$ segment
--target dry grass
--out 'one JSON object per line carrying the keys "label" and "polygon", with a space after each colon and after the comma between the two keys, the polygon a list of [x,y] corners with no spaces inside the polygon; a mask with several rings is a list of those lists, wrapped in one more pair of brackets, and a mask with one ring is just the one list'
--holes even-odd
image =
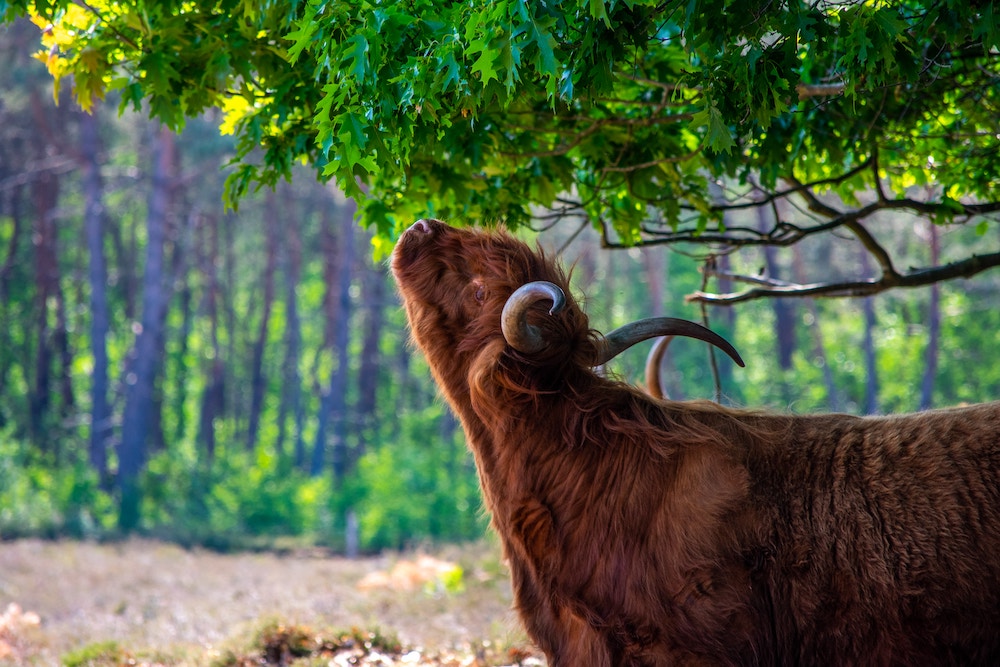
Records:
{"label": "dry grass", "polygon": [[485,642],[515,647],[526,643],[512,612],[507,572],[498,559],[496,547],[487,544],[438,550],[432,556],[461,566],[462,577],[424,582],[409,587],[387,577],[388,585],[359,588],[356,584],[376,571],[390,573],[401,558],[416,562],[414,555],[351,560],[316,553],[227,555],[138,540],[115,544],[19,540],[0,544],[0,613],[12,602],[40,617],[41,622],[18,637],[19,663],[56,666],[67,653],[102,642],[113,642],[129,650],[164,655],[177,664],[202,664],[267,620],[313,627],[376,630],[398,637],[402,645],[439,651],[458,650],[471,654]]}

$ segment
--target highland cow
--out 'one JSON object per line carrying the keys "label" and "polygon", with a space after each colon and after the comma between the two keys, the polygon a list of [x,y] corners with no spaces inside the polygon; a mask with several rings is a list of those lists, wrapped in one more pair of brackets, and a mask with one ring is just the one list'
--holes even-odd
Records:
{"label": "highland cow", "polygon": [[792,416],[729,409],[713,403],[660,400],[594,370],[636,340],[656,335],[694,335],[726,349],[727,343],[693,324],[658,318],[606,337],[590,329],[587,318],[570,294],[566,274],[552,261],[506,233],[462,230],[424,219],[402,234],[391,261],[416,345],[423,351],[443,394],[461,420],[479,471],[485,503],[510,565],[517,612],[553,667],[636,665],[1000,665],[1000,403],[892,417]]}

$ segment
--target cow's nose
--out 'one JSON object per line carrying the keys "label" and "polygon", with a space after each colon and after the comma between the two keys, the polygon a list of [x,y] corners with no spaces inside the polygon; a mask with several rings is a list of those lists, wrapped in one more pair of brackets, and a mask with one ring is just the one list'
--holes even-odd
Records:
{"label": "cow's nose", "polygon": [[424,219],[420,219],[413,224],[410,229],[416,231],[426,234],[430,234],[432,230],[430,225],[428,221]]}

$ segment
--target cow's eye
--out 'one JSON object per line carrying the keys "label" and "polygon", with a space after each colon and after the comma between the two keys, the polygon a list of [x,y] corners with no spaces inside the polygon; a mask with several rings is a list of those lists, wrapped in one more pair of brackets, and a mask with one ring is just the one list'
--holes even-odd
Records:
{"label": "cow's eye", "polygon": [[480,281],[474,281],[474,295],[477,302],[481,304],[485,301],[487,293],[486,286]]}

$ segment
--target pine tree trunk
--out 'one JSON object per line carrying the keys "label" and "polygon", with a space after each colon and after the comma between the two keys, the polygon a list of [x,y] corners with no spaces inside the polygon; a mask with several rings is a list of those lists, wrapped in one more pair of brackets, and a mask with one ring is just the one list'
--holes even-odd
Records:
{"label": "pine tree trunk", "polygon": [[[5,396],[8,373],[16,356],[13,352],[13,343],[10,328],[7,324],[7,306],[9,302],[9,281],[17,259],[17,251],[23,227],[19,204],[20,188],[16,186],[6,193],[7,206],[3,210],[5,214],[9,211],[9,216],[12,222],[11,235],[4,261],[0,268],[0,396]],[[6,426],[7,420],[4,410],[0,406],[0,429]]]}
{"label": "pine tree trunk", "polygon": [[330,378],[328,390],[321,401],[319,421],[311,471],[314,476],[322,471],[322,459],[315,454],[326,450],[327,425],[332,426],[332,469],[335,483],[340,484],[345,476],[350,463],[348,454],[346,400],[349,372],[350,317],[351,313],[350,288],[354,262],[354,219],[355,205],[351,201],[337,210],[340,217],[336,247],[335,282],[331,287],[332,297],[335,301],[334,314],[331,324],[332,346],[336,364]]}
{"label": "pine tree trunk", "polygon": [[[185,439],[187,432],[187,420],[188,412],[186,408],[188,396],[188,384],[189,380],[187,359],[188,349],[194,322],[192,302],[193,296],[190,272],[186,272],[180,276],[181,283],[178,292],[178,306],[181,318],[181,327],[178,337],[178,348],[176,356],[178,363],[176,374],[175,398],[173,408],[175,414],[176,422],[173,438],[175,442],[180,442]],[[186,248],[185,252],[190,252],[191,248]]]}
{"label": "pine tree trunk", "polygon": [[54,175],[42,172],[32,181],[30,190],[33,204],[32,239],[35,251],[36,312],[36,330],[35,339],[37,343],[33,384],[29,396],[30,415],[29,422],[32,437],[44,451],[52,448],[49,439],[44,437],[46,419],[52,403],[53,360],[56,335],[51,322],[50,304],[55,302],[58,289],[58,266],[52,218],[58,198],[58,183]]}
{"label": "pine tree trunk", "polygon": [[[238,330],[235,299],[226,297],[231,295],[224,288],[233,289],[237,283],[236,278],[238,271],[238,258],[235,243],[237,220],[235,215],[229,213],[221,217],[219,227],[221,244],[220,248],[223,253],[224,287],[219,292],[219,302],[227,331],[225,356],[216,357],[227,362],[221,365],[225,375],[223,382],[230,387],[241,386],[242,377],[238,381],[236,361],[243,358],[237,351]],[[219,414],[230,418],[232,431],[237,439],[248,406],[244,392],[232,391],[220,396],[221,400]]]}
{"label": "pine tree trunk", "polygon": [[253,345],[251,364],[251,401],[248,418],[247,449],[252,450],[256,446],[266,386],[266,380],[263,369],[264,355],[275,290],[275,274],[277,266],[278,234],[278,214],[276,196],[273,191],[269,191],[265,200],[266,254],[264,277],[262,312],[260,318],[257,335]]}
{"label": "pine tree trunk", "polygon": [[[60,181],[53,169],[40,171],[32,178],[30,189],[34,213],[33,241],[36,249],[36,275],[39,288],[39,344],[36,371],[37,402],[38,412],[32,411],[32,425],[36,439],[42,435],[44,418],[51,404],[52,392],[51,380],[58,379],[58,391],[61,398],[57,416],[61,420],[68,416],[75,403],[72,376],[73,357],[69,345],[68,323],[65,299],[61,283],[56,218],[60,192]],[[65,152],[63,137],[52,128],[59,120],[51,122],[39,91],[33,89],[30,96],[36,122],[35,130],[38,140],[34,145],[40,159],[48,149]],[[42,446],[59,456],[61,439],[45,437]],[[53,363],[58,359],[58,374],[53,373]],[[54,316],[54,325],[49,321]]]}
{"label": "pine tree trunk", "polygon": [[111,414],[108,399],[108,363],[107,340],[110,324],[107,290],[107,270],[104,248],[104,226],[103,181],[101,176],[99,158],[101,147],[97,114],[80,113],[80,151],[83,171],[84,209],[84,225],[89,258],[89,267],[91,330],[91,347],[93,359],[93,368],[91,376],[91,433],[89,449],[89,462],[103,481],[107,475],[107,444],[111,431]]}
{"label": "pine tree trunk", "polygon": [[[665,284],[668,276],[666,256],[662,248],[656,247],[647,247],[642,249],[642,254],[646,283],[648,290],[648,316],[657,317],[666,315],[666,309]],[[659,366],[656,370],[660,378],[665,378],[666,382],[661,381],[660,385],[663,389],[664,395],[674,400],[684,400],[683,386],[677,381],[671,353],[669,346],[664,352]]]}
{"label": "pine tree trunk", "polygon": [[[879,411],[878,400],[878,381],[877,358],[874,343],[874,334],[877,324],[873,297],[864,297],[862,301],[863,316],[864,320],[863,351],[866,374],[865,392],[863,410],[865,414],[875,414]],[[861,261],[861,270],[864,277],[869,278],[872,272],[868,252],[862,248]]]}
{"label": "pine tree trunk", "polygon": [[216,451],[215,428],[215,420],[223,413],[225,394],[225,370],[223,365],[219,340],[219,317],[218,310],[219,284],[217,268],[219,253],[219,221],[213,216],[207,216],[200,221],[197,235],[201,240],[198,245],[203,251],[200,257],[201,271],[206,281],[202,308],[204,316],[208,319],[210,341],[212,356],[205,371],[205,381],[199,409],[199,423],[197,440],[200,450],[209,462],[213,459]]}
{"label": "pine tree trunk", "polygon": [[[936,283],[930,287],[930,297],[928,317],[928,340],[925,356],[924,370],[921,387],[921,395],[919,409],[924,410],[933,408],[933,392],[938,366],[941,322],[940,301],[940,285]],[[928,239],[930,247],[931,262],[929,266],[937,266],[940,259],[940,237],[937,225],[930,221],[928,225]]]}
{"label": "pine tree trunk", "polygon": [[[775,319],[775,333],[776,353],[780,369],[787,371],[792,368],[792,361],[796,346],[796,309],[791,299],[776,298],[771,300]],[[783,277],[777,255],[777,250],[771,246],[764,246],[763,251],[767,276],[772,279],[779,280]],[[758,218],[758,228],[765,232],[772,224],[771,216],[765,208],[759,206],[756,211]]]}
{"label": "pine tree trunk", "polygon": [[365,318],[364,337],[359,368],[358,387],[358,401],[356,406],[358,443],[349,467],[353,466],[364,453],[373,436],[376,423],[377,393],[380,378],[381,356],[380,346],[385,314],[388,277],[381,267],[366,266],[363,276],[363,298]]}
{"label": "pine tree trunk", "polygon": [[[826,351],[821,325],[821,315],[815,299],[807,298],[804,302],[808,312],[807,325],[813,341],[813,355],[820,363],[827,395],[827,405],[830,410],[836,412],[842,411],[842,405],[840,397]],[[799,246],[793,246],[793,257],[794,277],[796,281],[801,283],[806,281],[806,274],[802,252]]]}
{"label": "pine tree trunk", "polygon": [[[194,324],[192,276],[192,264],[197,261],[194,246],[194,240],[204,217],[196,206],[188,212],[184,228],[178,230],[174,243],[172,279],[177,295],[181,321],[180,330],[177,335],[176,368],[173,375],[174,399],[171,409],[176,418],[173,440],[177,442],[183,441],[187,433],[187,409],[189,374],[189,365],[187,361],[188,348]],[[164,318],[169,314],[165,310]]]}
{"label": "pine tree trunk", "polygon": [[[294,430],[293,461],[297,469],[305,469],[306,450],[302,431],[304,416],[302,397],[302,380],[300,372],[301,340],[301,324],[298,309],[297,288],[301,279],[301,242],[298,225],[293,223],[286,226],[279,239],[282,250],[282,270],[285,282],[285,314],[286,312],[284,370],[279,410],[276,450],[279,455],[283,455],[287,432],[288,417],[292,417]],[[287,187],[283,192],[285,211],[289,210],[291,203]]]}
{"label": "pine tree trunk", "polygon": [[132,352],[132,369],[126,378],[127,394],[122,425],[122,434],[119,452],[119,482],[121,497],[119,528],[126,533],[138,527],[140,520],[140,498],[139,478],[145,465],[148,439],[154,420],[156,374],[161,362],[161,316],[165,299],[164,276],[164,250],[172,176],[174,167],[175,137],[168,129],[162,128],[157,133],[152,151],[153,159],[152,185],[147,212],[145,265],[143,277],[142,320]]}

